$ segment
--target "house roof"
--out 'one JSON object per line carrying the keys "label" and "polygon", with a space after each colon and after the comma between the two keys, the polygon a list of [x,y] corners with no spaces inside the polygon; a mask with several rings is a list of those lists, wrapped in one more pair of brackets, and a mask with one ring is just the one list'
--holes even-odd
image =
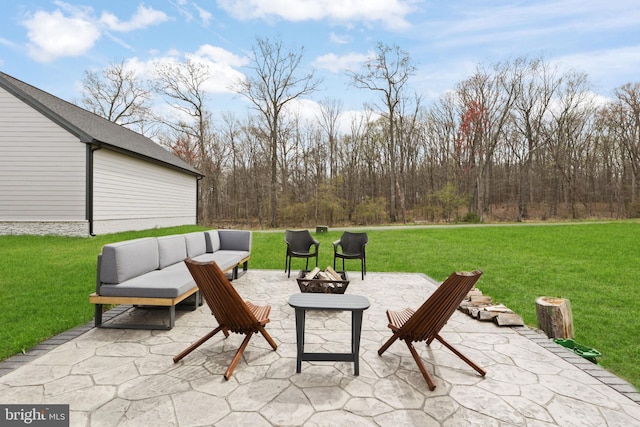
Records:
{"label": "house roof", "polygon": [[77,137],[81,142],[103,146],[157,163],[199,176],[202,176],[199,171],[152,140],[123,126],[114,123],[64,100],[32,86],[4,73],[0,72],[0,86]]}

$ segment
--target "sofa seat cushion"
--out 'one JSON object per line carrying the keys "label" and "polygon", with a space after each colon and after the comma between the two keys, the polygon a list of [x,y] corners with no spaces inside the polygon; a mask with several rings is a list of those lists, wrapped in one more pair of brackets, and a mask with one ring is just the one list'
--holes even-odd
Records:
{"label": "sofa seat cushion", "polygon": [[185,293],[196,286],[193,279],[184,263],[179,263],[161,270],[156,270],[118,284],[103,284],[100,288],[100,295],[107,296],[138,297],[159,298],[175,298]]}
{"label": "sofa seat cushion", "polygon": [[226,271],[230,269],[239,263],[243,259],[250,255],[250,251],[238,251],[220,250],[213,253],[206,253],[192,259],[202,262],[207,262],[214,261],[217,263],[221,270]]}

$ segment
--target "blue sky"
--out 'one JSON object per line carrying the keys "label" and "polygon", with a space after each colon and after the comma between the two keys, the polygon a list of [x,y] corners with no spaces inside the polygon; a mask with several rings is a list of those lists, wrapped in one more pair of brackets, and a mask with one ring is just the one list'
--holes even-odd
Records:
{"label": "blue sky", "polygon": [[427,102],[434,100],[472,74],[478,63],[490,64],[522,56],[539,57],[563,70],[574,69],[587,73],[594,85],[594,91],[605,97],[611,96],[613,89],[625,83],[640,81],[640,2],[636,0],[542,0],[535,1],[471,0],[452,1],[404,0],[205,0],[89,1],[24,0],[5,4],[0,19],[0,70],[69,101],[80,99],[81,82],[84,70],[100,70],[114,62],[125,61],[144,75],[150,75],[153,62],[193,55],[210,64],[215,78],[208,84],[210,104],[223,111],[232,106],[243,109],[242,101],[230,95],[229,87],[233,81],[247,71],[247,53],[255,43],[256,36],[282,40],[285,45],[296,49],[304,46],[303,69],[314,68],[323,81],[323,91],[314,94],[313,102],[333,97],[342,99],[345,110],[357,110],[372,99],[372,94],[349,86],[345,71],[354,70],[370,55],[377,43],[396,44],[409,53],[418,70],[410,82],[411,88],[422,95]]}

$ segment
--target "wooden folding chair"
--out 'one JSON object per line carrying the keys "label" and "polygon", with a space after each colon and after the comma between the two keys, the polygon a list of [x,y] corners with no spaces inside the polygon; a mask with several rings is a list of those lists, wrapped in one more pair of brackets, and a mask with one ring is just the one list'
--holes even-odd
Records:
{"label": "wooden folding chair", "polygon": [[392,337],[377,351],[380,356],[398,339],[405,342],[427,383],[430,390],[434,390],[436,386],[432,378],[425,368],[421,359],[413,345],[414,342],[426,341],[428,346],[435,338],[479,373],[485,377],[486,371],[474,363],[441,337],[439,333],[468,293],[474,286],[482,274],[482,270],[476,270],[472,272],[460,272],[452,273],[422,305],[416,312],[410,308],[395,312],[388,309],[386,313],[389,321],[388,327],[393,331]]}
{"label": "wooden folding chair", "polygon": [[259,306],[243,300],[215,262],[198,262],[187,258],[185,262],[213,315],[218,322],[218,327],[194,343],[172,359],[176,363],[216,334],[222,330],[227,338],[230,332],[247,335],[235,355],[224,376],[226,380],[230,378],[253,334],[257,332],[261,333],[274,350],[278,349],[277,345],[268,333],[264,327],[269,321],[271,305]]}

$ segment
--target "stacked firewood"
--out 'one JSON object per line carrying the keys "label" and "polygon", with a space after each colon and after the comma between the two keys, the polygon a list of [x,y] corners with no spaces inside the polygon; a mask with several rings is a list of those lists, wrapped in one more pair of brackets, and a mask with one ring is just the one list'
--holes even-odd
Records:
{"label": "stacked firewood", "polygon": [[344,280],[334,269],[327,265],[325,272],[321,271],[318,267],[316,267],[305,275],[304,279],[307,280],[317,279],[322,280],[334,280],[339,281]]}
{"label": "stacked firewood", "polygon": [[513,311],[502,304],[494,304],[491,297],[483,295],[480,290],[474,287],[469,292],[463,301],[459,304],[459,309],[472,317],[481,321],[493,321],[499,326],[523,326],[524,324],[522,317],[514,313]]}

